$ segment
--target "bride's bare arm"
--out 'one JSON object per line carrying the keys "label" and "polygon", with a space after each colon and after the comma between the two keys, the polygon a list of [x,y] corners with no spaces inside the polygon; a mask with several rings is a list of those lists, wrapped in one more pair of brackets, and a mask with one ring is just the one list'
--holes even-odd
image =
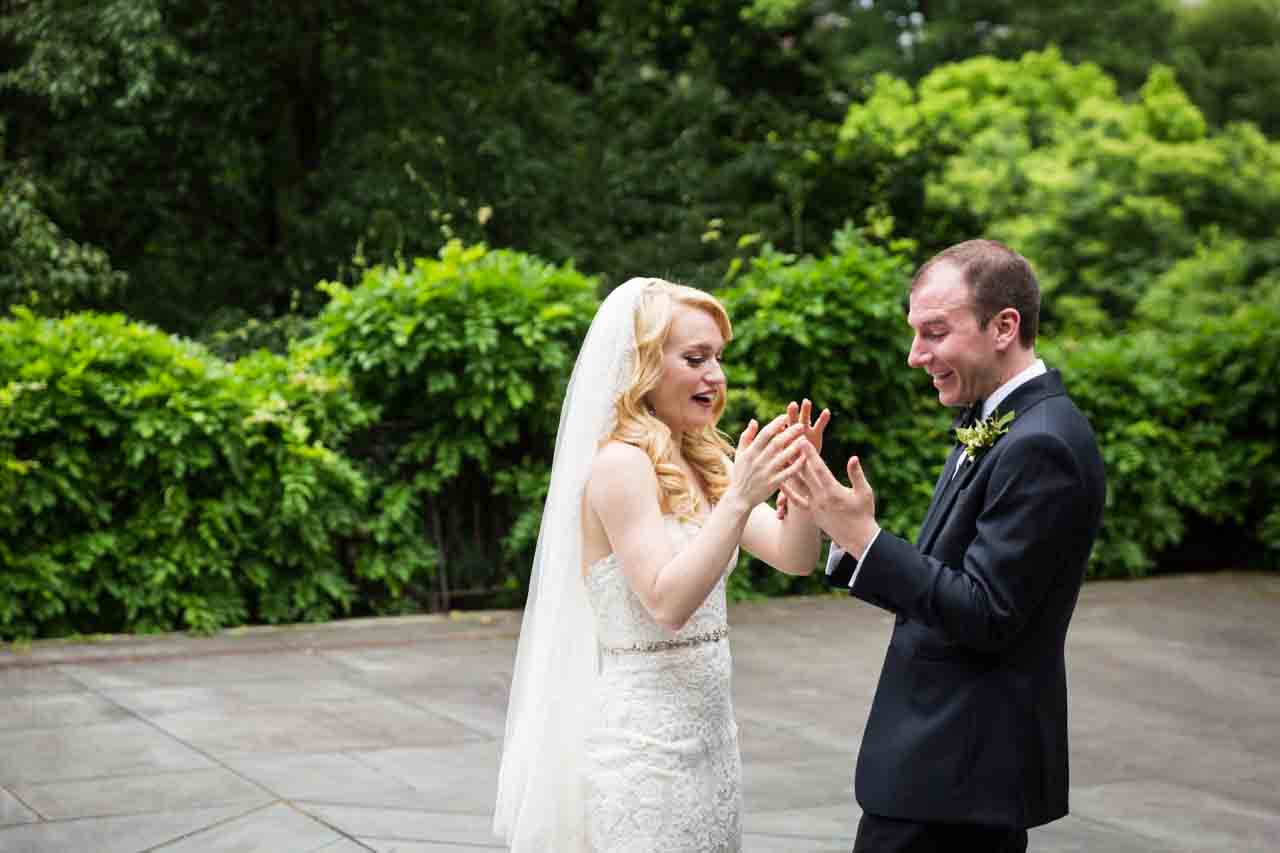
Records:
{"label": "bride's bare arm", "polygon": [[795,575],[809,575],[815,567],[821,551],[820,530],[809,511],[790,505],[784,518],[780,520],[774,510],[765,503],[753,508],[742,535],[742,545],[748,552],[782,572]]}
{"label": "bride's bare arm", "polygon": [[741,538],[752,509],[770,495],[798,466],[792,443],[802,435],[799,429],[787,429],[786,418],[779,418],[757,433],[752,426],[744,432],[731,484],[692,540],[678,552],[669,543],[658,501],[658,484],[651,460],[641,449],[613,441],[598,452],[587,485],[587,504],[600,520],[628,582],[655,621],[672,632],[680,629],[713,589]]}

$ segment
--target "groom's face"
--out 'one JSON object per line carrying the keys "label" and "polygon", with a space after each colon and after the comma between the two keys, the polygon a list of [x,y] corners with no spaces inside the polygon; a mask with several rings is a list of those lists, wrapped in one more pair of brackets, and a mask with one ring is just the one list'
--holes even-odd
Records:
{"label": "groom's face", "polygon": [[925,370],[930,376],[941,403],[946,406],[965,406],[988,394],[999,386],[999,368],[992,323],[984,330],[979,327],[972,292],[957,265],[943,262],[931,268],[910,294],[908,321],[914,333],[907,364]]}

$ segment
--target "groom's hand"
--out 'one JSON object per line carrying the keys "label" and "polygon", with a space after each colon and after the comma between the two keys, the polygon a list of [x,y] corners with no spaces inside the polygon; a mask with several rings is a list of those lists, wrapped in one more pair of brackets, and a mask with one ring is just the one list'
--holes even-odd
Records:
{"label": "groom's hand", "polygon": [[850,487],[842,486],[811,444],[804,443],[801,449],[804,459],[794,479],[799,481],[799,489],[793,481],[783,484],[783,490],[788,502],[809,511],[818,525],[844,550],[855,555],[863,555],[879,528],[875,521],[874,493],[862,470],[858,456],[850,457],[846,467],[850,482]]}

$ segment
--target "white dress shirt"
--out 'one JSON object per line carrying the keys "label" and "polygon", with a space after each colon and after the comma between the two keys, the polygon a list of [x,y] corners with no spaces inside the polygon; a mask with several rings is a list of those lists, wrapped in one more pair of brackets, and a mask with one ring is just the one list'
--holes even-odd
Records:
{"label": "white dress shirt", "polygon": [[[1047,368],[1042,359],[1036,359],[1033,363],[1000,386],[984,401],[980,419],[986,419],[993,413],[997,406],[1019,387],[1027,382],[1047,372]],[[832,541],[826,565],[826,574],[830,576],[846,552]],[[878,527],[864,552],[856,557],[859,567],[855,568],[848,585],[851,589],[856,581],[861,561],[881,533]],[[951,474],[953,478],[968,460],[966,454],[960,454],[956,467]]]}
{"label": "white dress shirt", "polygon": [[[1026,382],[1047,372],[1047,369],[1042,359],[1036,359],[1032,364],[1003,384],[985,400],[980,414],[979,419],[984,420],[990,417],[998,405],[1002,402],[1017,388]],[[951,477],[954,477],[969,460],[968,455],[961,453]]]}

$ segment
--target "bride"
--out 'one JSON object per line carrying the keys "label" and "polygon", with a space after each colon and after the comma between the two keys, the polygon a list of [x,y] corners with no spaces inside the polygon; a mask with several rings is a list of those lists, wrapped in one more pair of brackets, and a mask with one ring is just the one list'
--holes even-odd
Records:
{"label": "bride", "polygon": [[740,546],[784,572],[807,575],[818,559],[819,531],[807,513],[795,506],[780,519],[764,502],[804,463],[797,442],[807,440],[820,449],[829,411],[812,423],[808,400],[761,428],[752,420],[734,451],[715,427],[726,403],[722,351],[733,332],[721,303],[704,292],[656,279],[631,279],[609,294],[592,321],[566,392],[512,682],[493,827],[515,853],[727,853],[741,848],[741,766],[732,709],[725,585]]}

